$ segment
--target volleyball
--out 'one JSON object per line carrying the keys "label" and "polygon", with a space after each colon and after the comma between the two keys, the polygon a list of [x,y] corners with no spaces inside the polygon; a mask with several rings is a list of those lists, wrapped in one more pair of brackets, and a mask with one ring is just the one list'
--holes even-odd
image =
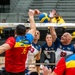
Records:
{"label": "volleyball", "polygon": [[42,13],[39,15],[39,19],[41,23],[48,23],[50,20],[50,18],[47,13]]}

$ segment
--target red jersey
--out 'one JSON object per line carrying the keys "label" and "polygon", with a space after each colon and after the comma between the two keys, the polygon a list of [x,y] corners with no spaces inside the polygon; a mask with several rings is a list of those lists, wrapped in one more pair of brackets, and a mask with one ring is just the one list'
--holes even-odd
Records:
{"label": "red jersey", "polygon": [[75,75],[75,54],[71,54],[73,55],[69,55],[66,57],[62,57],[56,66],[54,70],[54,72],[58,75]]}
{"label": "red jersey", "polygon": [[30,34],[26,35],[26,37],[24,36],[18,36],[17,38],[11,37],[8,38],[6,42],[6,43],[10,45],[11,49],[6,51],[5,58],[5,68],[7,72],[18,73],[16,72],[21,72],[25,70],[25,62],[27,58],[27,54],[29,49],[31,46],[30,46],[32,39],[33,41],[33,36]]}

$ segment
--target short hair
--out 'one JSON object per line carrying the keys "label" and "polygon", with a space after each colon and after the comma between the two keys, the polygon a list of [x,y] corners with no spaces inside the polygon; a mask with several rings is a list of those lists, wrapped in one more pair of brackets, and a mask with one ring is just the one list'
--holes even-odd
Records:
{"label": "short hair", "polygon": [[30,75],[38,75],[38,73],[36,72],[31,72]]}
{"label": "short hair", "polygon": [[47,33],[46,36],[48,35],[52,35],[49,33]]}
{"label": "short hair", "polygon": [[19,26],[18,24],[15,30],[16,34],[19,35],[25,35],[26,29],[27,28],[23,25],[19,24]]}

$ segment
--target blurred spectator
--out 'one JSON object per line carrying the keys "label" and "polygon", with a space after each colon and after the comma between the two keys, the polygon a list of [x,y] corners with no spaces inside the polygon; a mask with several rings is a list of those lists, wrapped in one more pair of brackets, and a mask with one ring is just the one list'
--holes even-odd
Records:
{"label": "blurred spectator", "polygon": [[[1,36],[3,32],[3,28],[5,27],[0,27],[0,34]],[[6,19],[4,19],[3,18],[2,23],[6,23]]]}
{"label": "blurred spectator", "polygon": [[53,10],[51,11],[49,16],[50,16],[52,24],[53,23],[57,23],[61,24],[66,22],[64,20],[55,9],[51,9]]}
{"label": "blurred spectator", "polygon": [[[30,29],[30,27],[26,27],[26,34]],[[30,23],[29,20],[29,19],[24,23]]]}
{"label": "blurred spectator", "polygon": [[[50,22],[53,23],[58,23],[59,25],[66,22],[65,21],[61,16],[62,15],[59,15],[58,11],[54,9],[52,9],[52,11],[50,13],[50,18],[51,18]],[[58,28],[60,27],[56,28],[58,27],[54,28],[58,30],[61,31],[62,28],[62,32],[65,32],[65,28],[68,28],[65,26],[63,27]]]}
{"label": "blurred spectator", "polygon": [[72,39],[75,39],[75,31],[73,32],[72,33]]}
{"label": "blurred spectator", "polygon": [[6,19],[4,19],[3,18],[2,23],[6,23]]}
{"label": "blurred spectator", "polygon": [[29,19],[24,23],[30,23],[29,20]]}

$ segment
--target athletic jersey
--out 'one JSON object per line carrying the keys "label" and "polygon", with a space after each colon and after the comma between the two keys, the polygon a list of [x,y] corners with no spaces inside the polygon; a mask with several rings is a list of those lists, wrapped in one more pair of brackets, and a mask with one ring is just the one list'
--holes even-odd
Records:
{"label": "athletic jersey", "polygon": [[58,18],[54,18],[56,17],[52,18],[52,23],[59,23],[60,24],[65,23],[64,19],[60,16]]}
{"label": "athletic jersey", "polygon": [[34,44],[36,43],[32,42],[32,46],[33,46],[39,51],[40,51],[40,47],[41,48],[39,44]]}
{"label": "athletic jersey", "polygon": [[64,50],[71,51],[75,52],[75,48],[73,44],[65,45],[62,44],[59,38],[58,37],[54,43],[56,46],[56,47]]}
{"label": "athletic jersey", "polygon": [[55,44],[57,48],[56,54],[56,58],[57,62],[60,58],[60,57],[68,55],[73,54],[73,51],[75,54],[75,48],[73,44],[65,45],[62,44],[59,38],[58,37],[54,43]]}
{"label": "athletic jersey", "polygon": [[58,75],[75,75],[75,54],[70,54],[72,55],[68,55],[67,57],[62,57],[58,63],[57,64],[54,70],[54,72]]}
{"label": "athletic jersey", "polygon": [[31,63],[35,63],[35,57],[39,52],[41,48],[40,45],[36,44],[32,42],[32,45],[30,51],[29,49],[27,61],[28,62],[32,61],[31,62]]}
{"label": "athletic jersey", "polygon": [[46,57],[50,59],[50,51],[56,51],[56,47],[53,43],[52,46],[49,47],[47,44],[48,43],[44,43],[41,47],[42,48],[42,52],[46,55]]}
{"label": "athletic jersey", "polygon": [[25,70],[25,63],[27,58],[27,54],[30,47],[31,47],[32,39],[33,41],[33,36],[30,34],[28,33],[24,36],[17,36],[16,38],[12,37],[9,37],[6,42],[6,43],[10,45],[11,49],[6,51],[5,58],[5,68],[7,72],[18,73],[16,72],[21,72]]}

